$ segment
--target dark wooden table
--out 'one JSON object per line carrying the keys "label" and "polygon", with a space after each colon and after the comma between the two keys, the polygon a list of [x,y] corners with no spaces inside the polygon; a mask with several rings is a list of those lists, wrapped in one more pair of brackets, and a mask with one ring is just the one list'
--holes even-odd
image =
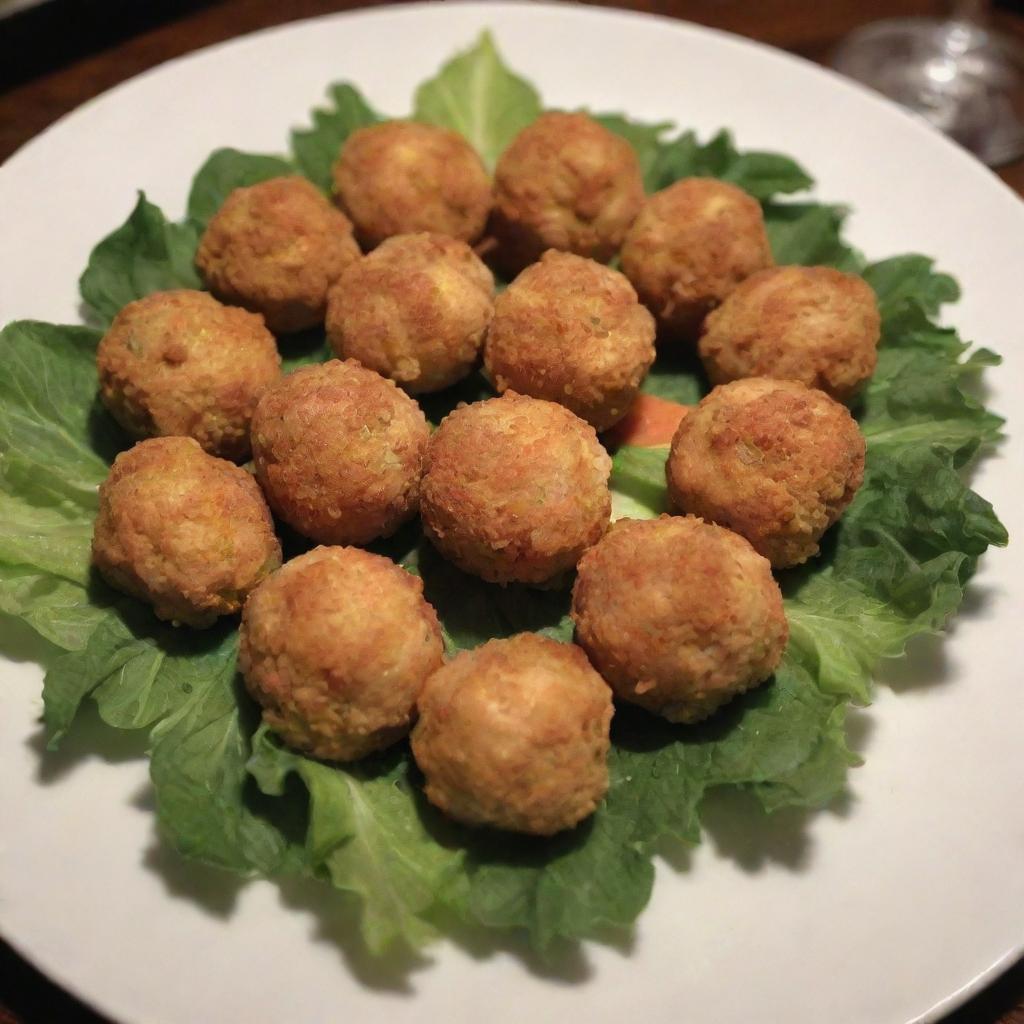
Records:
{"label": "dark wooden table", "polygon": [[[357,3],[334,0],[222,0],[218,4],[202,0],[52,0],[47,6],[0,22],[0,162],[68,111],[128,78],[181,54],[265,27],[354,7],[375,5],[376,1]],[[741,34],[825,63],[839,39],[858,26],[884,17],[942,13],[947,5],[935,0],[630,0],[601,6],[619,6],[677,17]],[[0,944],[0,1024],[102,1024],[103,1019],[56,988],[5,945]],[[1024,1024],[1024,962],[947,1019],[946,1024]],[[1024,40],[1024,10],[1019,0],[998,7],[993,18],[999,28]],[[1024,196],[1024,158],[998,171],[1003,180]]]}

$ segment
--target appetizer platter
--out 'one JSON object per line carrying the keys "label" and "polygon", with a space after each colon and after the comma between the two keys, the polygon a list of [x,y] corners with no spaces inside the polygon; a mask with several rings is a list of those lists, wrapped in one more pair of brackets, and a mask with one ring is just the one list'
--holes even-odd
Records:
{"label": "appetizer platter", "polygon": [[[420,10],[414,16],[445,25],[457,52],[410,89],[410,110],[346,77],[278,144],[220,146],[198,164],[178,219],[142,192],[126,220],[92,247],[80,278],[85,325],[20,318],[4,329],[3,495],[9,525],[0,537],[1,607],[43,639],[43,765],[76,740],[77,716],[99,752],[115,731],[144,738],[160,853],[215,867],[171,868],[213,892],[233,874],[252,880],[243,892],[265,922],[288,912],[273,899],[329,910],[367,1013],[393,1014],[404,1005],[360,986],[360,975],[408,978],[425,948],[440,979],[494,971],[546,1014],[562,1002],[546,975],[606,989],[616,956],[658,970],[645,934],[693,943],[697,918],[676,932],[661,897],[683,914],[702,870],[654,871],[710,834],[721,849],[730,830],[835,840],[869,811],[842,812],[873,754],[860,726],[879,663],[947,629],[988,546],[1006,544],[1007,528],[965,474],[1001,440],[1002,421],[981,398],[981,374],[1000,359],[940,319],[961,286],[930,254],[862,251],[846,237],[847,208],[814,192],[814,165],[715,124],[713,128],[570,90],[550,98],[510,58],[531,16],[512,6],[475,37],[458,17]],[[892,994],[882,1019],[906,1019],[907,999],[923,1013],[946,995],[935,971]],[[208,926],[251,948],[245,913],[232,911]],[[715,935],[736,909],[714,915],[714,882],[692,906]],[[704,977],[691,966],[684,986],[660,981],[661,995],[692,990],[710,1020]],[[609,32],[621,17],[546,11]],[[443,936],[464,948],[519,951],[466,963]],[[395,14],[337,19],[378,34]],[[986,949],[1008,957],[999,920],[984,930]],[[798,855],[769,900],[809,873]],[[596,978],[573,978],[592,955]]]}

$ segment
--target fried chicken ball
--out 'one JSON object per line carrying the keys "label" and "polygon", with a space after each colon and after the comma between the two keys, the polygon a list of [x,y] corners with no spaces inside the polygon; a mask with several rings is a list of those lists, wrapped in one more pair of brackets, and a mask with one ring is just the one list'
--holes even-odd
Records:
{"label": "fried chicken ball", "polygon": [[239,663],[249,693],[263,708],[263,720],[289,747],[325,760],[352,761],[390,745],[408,733],[415,715],[415,702],[427,677],[443,664],[442,634],[435,611],[424,599],[422,581],[382,556],[349,547],[319,547],[292,560],[261,583],[245,603],[240,634]]}
{"label": "fried chicken ball", "polygon": [[703,319],[746,277],[773,264],[761,207],[753,197],[734,185],[708,178],[684,178],[649,198],[625,239],[621,254],[621,267],[647,306],[670,335],[694,341]]}
{"label": "fried chicken ball", "polygon": [[492,224],[504,261],[515,271],[539,258],[549,248],[569,251],[606,263],[619,249],[628,229],[644,204],[644,189],[638,160],[631,144],[584,113],[547,112],[520,132],[500,157],[495,172],[495,206]]}
{"label": "fried chicken ball", "polygon": [[419,701],[419,719],[412,733],[412,752],[426,780],[425,793],[430,802],[457,821],[546,836],[572,827],[593,813],[608,788],[609,727],[613,711],[610,691],[578,648],[527,632],[508,639],[492,640],[474,650],[462,653],[428,679]]}
{"label": "fried chicken ball", "polygon": [[473,370],[493,309],[494,280],[491,273],[466,243],[438,234],[422,233],[394,236],[347,269],[330,291],[326,327],[331,346],[340,357],[350,357],[398,383],[410,393],[436,392],[457,382]]}
{"label": "fried chicken ball", "polygon": [[826,267],[785,266],[760,271],[739,284],[705,320],[698,349],[706,371],[713,384],[755,376],[797,380],[843,401],[851,399],[875,370],[880,329],[880,317],[874,291],[861,277]]}
{"label": "fried chicken ball", "polygon": [[336,200],[354,223],[357,236],[366,248],[372,248],[391,236],[427,231],[444,234],[466,242],[475,242],[483,232],[492,204],[491,183],[483,163],[467,141],[460,134],[444,128],[396,119],[353,131],[344,144],[332,171]]}
{"label": "fried chicken ball", "polygon": [[249,455],[249,425],[255,404],[263,389],[280,377],[280,359],[273,335],[265,328],[262,317],[234,307],[224,306],[204,291],[178,290],[152,294],[128,304],[119,312],[96,350],[101,400],[118,422],[134,437],[165,436],[192,436],[211,454],[242,461]]}
{"label": "fried chicken ball", "polygon": [[695,722],[705,718],[726,702],[768,678],[780,662],[789,635],[780,591],[768,563],[741,536],[692,516],[663,516],[652,520],[621,519],[581,560],[573,593],[572,614],[578,642],[617,696],[675,722]]}
{"label": "fried chicken ball", "polygon": [[109,475],[99,488],[99,507],[92,544],[92,563],[113,587],[151,604],[159,618],[200,628],[210,626],[219,616],[237,613],[251,590],[281,563],[281,549],[274,532],[270,512],[253,477],[230,462],[207,455],[193,438],[167,437],[144,440],[117,456]]}
{"label": "fried chicken ball", "polygon": [[219,299],[264,314],[267,326],[276,333],[294,332],[322,323],[325,314],[328,288],[360,254],[348,219],[329,202],[311,182],[299,176],[284,176],[232,191],[206,228],[196,253],[196,264],[206,284]]}
{"label": "fried chicken ball", "polygon": [[727,527],[744,537],[777,568],[800,564],[819,551],[818,540],[850,504],[864,477],[865,441],[848,410],[822,392],[791,381],[751,378],[716,387],[682,420],[673,439],[666,468],[669,496],[676,507]]}
{"label": "fried chicken ball", "polygon": [[611,426],[626,415],[655,356],[653,316],[639,303],[635,291],[622,274],[593,261],[573,254],[549,250],[539,262],[529,267],[497,298],[484,352],[485,365],[500,393],[509,390],[561,403],[601,431]]}
{"label": "fried chicken ball", "polygon": [[610,459],[591,427],[561,405],[508,392],[503,396],[456,409],[443,420],[427,448],[421,500],[421,514],[425,533],[442,555],[461,569],[495,583],[520,582],[543,586],[557,584],[561,575],[575,567],[582,553],[605,533],[610,515]]}
{"label": "fried chicken ball", "polygon": [[416,513],[429,428],[420,407],[389,380],[351,360],[334,361],[298,369],[264,392],[253,416],[251,435],[256,476],[274,513],[303,535],[326,544],[363,544],[391,534]]}

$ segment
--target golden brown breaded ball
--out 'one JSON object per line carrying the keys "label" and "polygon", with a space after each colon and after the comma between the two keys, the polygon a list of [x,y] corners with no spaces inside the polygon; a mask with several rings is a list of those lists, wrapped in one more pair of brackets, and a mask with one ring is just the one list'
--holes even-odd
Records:
{"label": "golden brown breaded ball", "polygon": [[443,641],[436,613],[423,597],[423,581],[381,556],[350,547],[319,547],[292,560],[258,586],[245,603],[240,634],[239,662],[249,693],[262,706],[264,722],[291,748],[325,760],[352,761],[388,746],[408,733],[415,715],[415,704],[426,678],[443,664]]}
{"label": "golden brown breaded ball", "polygon": [[420,407],[389,380],[351,360],[334,361],[298,369],[264,392],[253,416],[251,432],[255,473],[273,511],[301,534],[325,544],[364,544],[389,535],[415,515],[418,506],[424,455],[430,431]]}
{"label": "golden brown breaded ball", "polygon": [[742,281],[754,273],[774,264],[760,206],[754,198],[733,184],[707,178],[686,178],[651,196],[636,219],[625,240],[621,254],[621,266],[642,299],[670,335],[694,341],[704,318]]}
{"label": "golden brown breaded ball", "polygon": [[557,584],[561,575],[574,568],[583,552],[604,534],[610,517],[610,459],[590,426],[561,405],[509,392],[505,396],[457,408],[443,420],[427,448],[421,500],[421,514],[425,533],[442,555],[461,569],[495,583],[520,582],[543,586]]}
{"label": "golden brown breaded ball", "polygon": [[249,455],[249,425],[255,404],[265,387],[280,377],[280,358],[273,335],[266,329],[262,317],[239,308],[224,306],[207,293],[190,289],[155,293],[130,303],[119,312],[96,350],[101,400],[118,422],[134,437],[191,436],[209,453],[238,461]]}
{"label": "golden brown breaded ball", "polygon": [[485,365],[499,392],[510,390],[561,403],[599,430],[605,430],[626,415],[655,357],[653,316],[640,304],[634,290],[624,275],[592,260],[549,249],[538,263],[528,266],[498,298],[484,351]]}
{"label": "golden brown breaded ball", "polygon": [[492,204],[491,182],[482,161],[463,136],[449,129],[407,121],[395,120],[357,129],[344,142],[332,172],[336,200],[353,221],[358,239],[369,249],[395,235],[425,232],[441,233],[466,242],[475,242],[483,232]]}
{"label": "golden brown breaded ball", "polygon": [[296,332],[324,322],[328,289],[360,254],[352,234],[351,223],[305,177],[284,176],[232,191],[206,228],[196,253],[196,264],[206,284],[219,299],[264,314],[267,326],[276,333]]}
{"label": "golden brown breaded ball", "polygon": [[630,143],[583,113],[547,112],[521,131],[499,158],[495,174],[495,206],[492,224],[503,262],[517,270],[539,258],[550,247],[606,262],[618,251],[629,228],[644,203],[644,190],[638,158]]}
{"label": "golden brown breaded ball", "polygon": [[412,751],[426,781],[425,792],[430,802],[459,822],[547,836],[571,827],[594,812],[608,788],[607,758],[612,707],[611,692],[578,648],[526,632],[508,639],[492,640],[471,651],[462,653],[428,679],[419,701],[419,719],[412,733]]}
{"label": "golden brown breaded ball", "polygon": [[494,280],[489,270],[466,243],[438,234],[423,233],[391,237],[344,272],[330,291],[326,325],[330,345],[340,357],[349,357],[397,382],[411,394],[442,390],[466,376],[474,368],[493,309]]}
{"label": "golden brown breaded ball", "polygon": [[237,613],[251,590],[281,563],[281,547],[274,533],[272,518],[257,483],[249,473],[230,462],[207,455],[193,438],[167,437],[144,440],[117,456],[106,480],[101,484],[92,547],[92,563],[113,587],[151,604],[159,618],[197,627],[209,627],[219,616]]}
{"label": "golden brown breaded ball", "polygon": [[874,291],[861,277],[826,267],[787,266],[765,269],[744,280],[704,322],[698,348],[707,374],[714,384],[755,376],[797,380],[843,401],[851,399],[875,370],[880,329],[880,316]]}
{"label": "golden brown breaded ball", "polygon": [[578,642],[617,696],[675,722],[698,722],[734,697],[768,678],[779,664],[789,636],[781,594],[768,563],[741,536],[692,516],[664,516],[650,520],[618,520],[603,540],[581,560],[573,593],[572,614]]}
{"label": "golden brown breaded ball", "polygon": [[800,564],[818,552],[818,540],[850,504],[864,477],[865,441],[847,408],[823,393],[796,382],[751,378],[716,387],[682,420],[673,439],[666,468],[669,496],[676,507],[727,527],[742,535],[777,568]]}

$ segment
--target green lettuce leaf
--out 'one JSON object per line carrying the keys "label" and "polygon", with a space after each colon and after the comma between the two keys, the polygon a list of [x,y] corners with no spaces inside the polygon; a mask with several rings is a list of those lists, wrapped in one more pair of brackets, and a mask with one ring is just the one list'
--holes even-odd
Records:
{"label": "green lettuce leaf", "polygon": [[844,207],[812,203],[779,203],[771,202],[764,205],[765,223],[775,262],[779,265],[825,265],[849,272],[859,272],[863,264],[860,255],[842,240],[841,229],[848,211]]}
{"label": "green lettuce leaf", "polygon": [[[1004,545],[1008,537],[990,505],[967,487],[958,471],[981,446],[997,438],[1001,419],[983,408],[964,387],[969,377],[998,360],[984,349],[964,361],[959,359],[967,347],[951,329],[938,328],[928,317],[959,294],[954,280],[934,271],[931,260],[911,254],[866,267],[865,277],[877,291],[884,322],[879,367],[859,407],[859,418],[869,445],[866,481],[831,537],[825,554],[806,567],[782,574],[791,639],[785,660],[811,674],[823,692],[865,703],[870,699],[872,671],[880,658],[900,656],[913,636],[940,631],[961,603],[965,586],[976,567],[978,557],[991,545]],[[666,509],[663,471],[666,449],[623,447],[615,454],[612,484],[630,500],[618,506],[628,515],[650,516]],[[831,769],[820,763],[813,776],[842,778],[843,753],[829,741],[817,757],[822,762],[831,747]]]}
{"label": "green lettuce leaf", "polygon": [[[847,212],[843,207],[812,202],[786,203],[777,201],[779,196],[805,191],[813,186],[813,179],[795,160],[778,153],[737,150],[730,133],[724,130],[702,145],[693,131],[685,131],[673,140],[665,137],[672,127],[669,122],[647,123],[634,121],[620,114],[599,114],[594,117],[612,131],[629,141],[636,151],[648,193],[658,191],[680,179],[693,176],[712,177],[735,184],[762,201],[767,230],[777,264],[828,265],[854,272],[861,270],[864,261],[841,239],[841,228]],[[923,257],[910,257],[911,264],[902,265],[899,257],[892,268],[879,263],[878,285],[895,288],[897,279],[912,292],[918,279],[923,281],[932,262]],[[937,287],[936,300],[944,302],[951,279],[944,275],[944,282]],[[671,377],[693,381],[692,371],[677,367]],[[657,365],[647,388],[651,393],[662,394],[650,385],[659,378]],[[674,398],[688,403],[691,398]]]}
{"label": "green lettuce leaf", "polygon": [[[737,151],[726,132],[702,146],[687,132],[666,140],[667,128],[603,114],[605,122],[636,145],[649,187],[683,174],[712,174],[741,184],[761,199],[778,262],[827,263],[863,273],[878,295],[883,322],[878,372],[855,409],[869,445],[865,485],[814,561],[781,575],[792,639],[776,677],[698,726],[674,726],[626,706],[614,718],[609,795],[590,821],[549,841],[466,829],[446,821],[424,801],[417,771],[403,745],[354,767],[323,764],[285,750],[264,728],[236,673],[236,621],[201,632],[169,628],[138,602],[114,593],[88,570],[97,486],[125,439],[96,402],[95,330],[32,323],[12,324],[1,335],[9,369],[0,386],[0,612],[20,617],[60,650],[44,682],[44,718],[53,744],[67,733],[83,700],[93,700],[107,725],[146,733],[160,829],[176,850],[242,874],[305,874],[323,879],[352,899],[367,946],[374,952],[421,943],[448,926],[525,930],[538,950],[629,926],[652,894],[654,854],[666,844],[698,841],[702,800],[721,785],[748,790],[766,808],[823,806],[841,792],[854,757],[845,744],[844,721],[849,701],[867,702],[877,660],[900,655],[911,637],[944,629],[984,551],[1007,540],[992,507],[965,484],[961,471],[998,436],[1001,421],[975,398],[975,375],[998,360],[932,320],[942,304],[957,297],[957,285],[922,256],[902,256],[867,266],[841,238],[843,209],[814,203],[779,203],[770,197],[809,187],[807,174],[787,157]],[[232,186],[281,169],[274,159],[219,150],[196,176],[188,223],[175,226],[142,197],[127,224],[97,246],[82,280],[83,297],[107,320],[127,301],[160,288],[197,284],[192,266],[197,227]],[[441,559],[412,526],[377,548],[420,575],[442,621],[449,652],[528,629],[570,642],[569,591],[499,587],[468,577]],[[460,129],[491,159],[541,108],[534,89],[504,68],[488,36],[419,90],[416,116]],[[313,128],[293,135],[296,164],[325,188],[337,148],[352,128],[377,118],[351,87],[334,87],[332,110],[315,112]],[[649,517],[667,509],[663,448],[624,447],[613,454],[614,514]],[[696,401],[707,386],[692,355],[662,353],[645,389],[683,403]],[[475,377],[462,388],[425,403],[435,422],[458,398],[477,399],[488,389]],[[324,357],[323,332],[308,332],[284,352],[295,363]]]}
{"label": "green lettuce leaf", "polygon": [[933,630],[930,621],[918,623],[894,614],[883,600],[866,594],[859,588],[827,571],[811,576],[801,587],[787,586],[786,613],[790,628],[790,640],[786,659],[799,665],[813,677],[824,692],[847,696],[863,704],[870,700],[872,670],[880,658],[897,656],[903,653],[907,641],[915,634]]}
{"label": "green lettuce leaf", "polygon": [[56,647],[66,651],[81,650],[106,614],[105,609],[90,602],[83,587],[51,574],[21,565],[0,564],[0,612],[21,619],[45,639]]}
{"label": "green lettuce leaf", "polygon": [[905,254],[874,263],[864,270],[863,276],[875,291],[883,318],[889,323],[905,306],[917,306],[928,316],[935,315],[943,304],[957,301],[961,294],[957,283],[950,275],[934,271],[934,260],[919,254]]}
{"label": "green lettuce leaf", "polygon": [[6,327],[0,336],[8,370],[0,384],[0,611],[19,617],[51,643],[66,650],[81,649],[103,612],[91,603],[86,588],[89,578],[89,553],[97,488],[107,471],[106,461],[97,451],[115,452],[119,436],[94,405],[96,379],[93,358],[98,333],[84,328],[57,327],[36,322],[17,322]]}
{"label": "green lettuce leaf", "polygon": [[[866,392],[860,410],[861,427],[870,445],[866,481],[833,535],[834,549],[808,569],[784,574],[791,639],[787,656],[810,672],[824,691],[867,702],[872,669],[880,658],[902,655],[911,636],[940,630],[962,601],[964,587],[986,547],[1006,543],[1006,534],[990,505],[966,487],[957,469],[984,443],[996,439],[1001,421],[962,388],[967,377],[995,361],[984,349],[962,363],[958,358],[966,348],[954,331],[937,327],[927,316],[959,293],[950,277],[933,272],[931,260],[911,255],[868,266],[864,277],[876,288],[883,317],[883,340],[878,372]],[[621,449],[615,456],[614,480],[652,514],[665,507],[656,500],[665,449]]]}
{"label": "green lettuce leaf", "polygon": [[[647,903],[653,879],[651,856],[667,842],[697,842],[700,832],[698,809],[706,792],[722,785],[747,787],[773,807],[786,805],[821,806],[833,797],[845,779],[845,769],[853,760],[842,737],[842,705],[818,689],[809,673],[787,663],[770,684],[740,698],[712,720],[697,726],[675,726],[623,705],[614,720],[608,797],[591,820],[550,841],[477,833],[464,836],[469,891],[452,901],[451,908],[488,927],[526,929],[537,949],[545,952],[558,941],[600,934],[608,928],[626,928]],[[812,779],[807,764],[821,771]]]}
{"label": "green lettuce leaf", "polygon": [[194,256],[199,237],[199,227],[188,222],[177,224],[167,221],[162,212],[140,192],[137,203],[126,222],[97,244],[80,279],[81,297],[103,326],[108,325],[120,309],[129,302],[157,291],[179,288],[201,288],[202,284],[194,265]]}
{"label": "green lettuce leaf", "polygon": [[[558,941],[599,935],[608,929],[627,929],[650,899],[654,875],[650,851],[639,837],[636,804],[612,810],[613,787],[605,804],[586,822],[571,831],[547,840],[482,832],[459,835],[457,828],[452,830],[466,849],[464,885],[448,894],[447,907],[470,924],[495,929],[525,931],[536,949],[546,955]],[[615,750],[609,762],[610,771],[614,773],[620,761]]]}
{"label": "green lettuce leaf", "polygon": [[304,861],[283,832],[254,808],[245,793],[249,784],[246,764],[251,754],[252,711],[239,695],[235,667],[237,633],[232,622],[200,635],[158,624],[146,608],[121,599],[93,630],[84,649],[67,653],[48,671],[44,688],[45,718],[53,747],[66,732],[82,700],[91,695],[103,720],[117,729],[148,729],[150,741],[150,770],[161,831],[181,853],[242,874],[278,874],[302,870]]}
{"label": "green lettuce leaf", "polygon": [[791,638],[787,656],[800,662],[828,693],[844,693],[864,704],[869,700],[871,673],[879,659],[901,655],[912,636],[940,632],[962,601],[965,587],[976,567],[978,557],[991,545],[1004,545],[1008,537],[989,504],[964,485],[950,450],[940,445],[910,445],[870,451],[866,481],[834,533],[830,564],[797,571],[784,580]]}
{"label": "green lettuce leaf", "polygon": [[438,612],[450,652],[474,647],[494,637],[508,637],[521,632],[534,631],[562,641],[571,640],[572,628],[568,616],[570,596],[566,588],[541,591],[519,585],[496,586],[466,574],[439,556],[433,546],[422,539],[402,561],[403,566],[423,578],[425,596]]}
{"label": "green lettuce leaf", "polygon": [[938,443],[952,450],[957,466],[971,458],[978,446],[998,440],[1003,419],[985,409],[973,392],[979,371],[999,363],[999,356],[982,348],[961,359],[969,347],[953,328],[941,328],[930,319],[943,304],[959,298],[959,287],[950,276],[935,271],[931,259],[910,253],[873,264],[864,269],[864,278],[874,288],[882,315],[882,336],[878,369],[863,396],[860,415],[862,429],[872,449]]}
{"label": "green lettuce leaf", "polygon": [[844,788],[848,769],[862,763],[860,758],[846,746],[846,705],[838,704],[822,725],[817,745],[808,757],[790,770],[779,772],[769,781],[755,783],[750,788],[766,811],[771,812],[786,807],[818,808],[827,806]]}
{"label": "green lettuce leaf", "polygon": [[613,498],[613,519],[626,517],[637,519],[651,518],[670,511],[665,479],[665,467],[669,450],[668,445],[644,447],[624,445],[613,455],[613,467],[610,482]]}
{"label": "green lettuce leaf", "polygon": [[9,368],[0,387],[0,610],[21,617],[43,637],[68,652],[53,663],[44,686],[44,718],[53,744],[67,731],[83,699],[91,694],[104,721],[117,728],[150,729],[152,768],[160,823],[178,849],[219,865],[246,872],[282,870],[295,860],[277,829],[252,813],[242,799],[247,784],[248,734],[242,723],[234,669],[236,634],[233,623],[203,634],[158,625],[151,612],[139,603],[114,594],[88,572],[97,489],[122,438],[96,403],[95,330],[19,321],[6,328],[1,337]]}
{"label": "green lettuce leaf", "polygon": [[78,505],[70,501],[53,504],[35,504],[0,488],[0,559],[11,565],[28,565],[58,579],[84,586],[88,583],[93,510],[86,503],[91,494]]}
{"label": "green lettuce leaf", "polygon": [[651,182],[656,191],[682,178],[696,176],[717,178],[735,184],[760,200],[766,200],[776,195],[800,192],[813,187],[813,180],[797,162],[783,154],[755,151],[741,152],[736,149],[730,132],[724,130],[702,145],[692,131],[684,131],[674,140],[664,143]]}
{"label": "green lettuce leaf", "polygon": [[66,650],[81,649],[104,612],[89,601],[89,553],[98,486],[107,472],[107,459],[120,447],[120,433],[95,404],[96,376],[93,358],[98,332],[80,327],[61,327],[30,321],[10,323],[0,334],[0,345],[7,370],[0,383],[0,611],[20,617],[50,642]]}
{"label": "green lettuce leaf", "polygon": [[335,357],[327,340],[325,330],[321,325],[298,333],[278,337],[278,347],[282,360],[282,369],[284,373],[289,373],[302,366],[323,362]]}
{"label": "green lettuce leaf", "polygon": [[[31,321],[18,321],[7,326],[0,335],[5,371],[0,380],[0,476],[15,499],[52,503],[63,499],[95,506],[97,486],[106,474],[107,461],[122,445],[122,435],[111,419],[98,406],[96,395],[95,348],[100,335],[94,330],[77,327],[62,327]],[[0,530],[1,535],[17,525],[9,520]],[[10,506],[8,515],[20,519]]]}
{"label": "green lettuce leaf", "polygon": [[677,349],[667,347],[660,352],[641,388],[644,393],[685,405],[695,405],[708,390],[707,380],[694,348],[690,347]]}
{"label": "green lettuce leaf", "polygon": [[966,388],[982,369],[998,363],[998,358],[982,349],[963,362],[956,362],[937,353],[919,349],[905,350],[890,349],[881,352],[878,377],[863,397],[863,431],[869,445],[875,449],[912,444],[940,443],[954,450],[959,462],[972,455],[978,444],[995,441],[1000,435],[1003,418],[987,410]]}
{"label": "green lettuce leaf", "polygon": [[328,88],[330,106],[312,111],[312,128],[292,130],[291,147],[295,163],[301,172],[326,192],[330,193],[332,185],[331,169],[345,140],[356,129],[377,123],[384,119],[370,107],[357,89],[349,83],[337,83]]}
{"label": "green lettuce leaf", "polygon": [[509,70],[502,61],[490,32],[484,31],[472,48],[457,55],[445,64],[435,77],[422,84],[416,91],[413,114],[414,119],[454,130],[463,135],[492,169],[502,151],[521,129],[534,120],[541,112],[540,97],[532,85]]}
{"label": "green lettuce leaf", "polygon": [[234,189],[253,185],[276,177],[295,173],[295,167],[287,160],[279,156],[245,153],[232,148],[225,148],[214,151],[194,177],[187,203],[187,217],[202,230]]}
{"label": "green lettuce leaf", "polygon": [[610,131],[626,139],[636,152],[646,191],[650,193],[662,188],[664,152],[665,148],[663,137],[674,126],[669,122],[644,123],[632,120],[621,114],[596,114],[590,115]]}
{"label": "green lettuce leaf", "polygon": [[462,866],[463,851],[439,843],[428,827],[429,812],[421,813],[422,798],[410,778],[410,761],[403,750],[394,750],[346,768],[326,765],[284,749],[263,727],[255,736],[249,769],[266,795],[282,796],[289,773],[299,776],[309,793],[309,822],[305,840],[306,857],[335,887],[357,899],[363,935],[371,952],[383,953],[398,941],[414,947],[437,934],[429,919]]}
{"label": "green lettuce leaf", "polygon": [[813,179],[796,161],[784,155],[770,152],[737,150],[730,132],[721,131],[705,144],[701,144],[693,131],[685,131],[673,139],[665,138],[674,127],[671,122],[646,123],[633,120],[622,114],[592,114],[599,123],[629,141],[635,150],[640,164],[646,191],[650,193],[664,188],[683,178],[696,176],[717,178],[739,186],[761,201],[767,201],[777,196],[805,191],[813,186]]}

